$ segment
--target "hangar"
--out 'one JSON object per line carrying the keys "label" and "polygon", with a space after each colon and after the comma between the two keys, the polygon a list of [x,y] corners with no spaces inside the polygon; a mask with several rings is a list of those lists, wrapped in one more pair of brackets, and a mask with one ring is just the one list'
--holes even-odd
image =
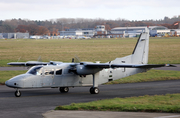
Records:
{"label": "hangar", "polygon": [[[108,34],[112,37],[115,37],[116,34],[118,37],[136,37],[142,33],[145,29],[147,26],[143,26],[141,27],[118,27],[111,29],[110,34]],[[157,31],[159,32],[163,31],[162,32],[165,30],[168,30],[168,28],[163,26],[149,26],[150,34],[150,36],[152,36],[158,33],[157,32]],[[170,34],[170,29],[169,32]]]}

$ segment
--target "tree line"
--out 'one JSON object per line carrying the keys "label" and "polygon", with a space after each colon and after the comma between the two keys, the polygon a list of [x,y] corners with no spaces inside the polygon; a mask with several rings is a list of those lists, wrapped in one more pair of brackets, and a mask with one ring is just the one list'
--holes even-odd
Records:
{"label": "tree line", "polygon": [[163,26],[167,27],[171,29],[176,29],[179,27],[173,24],[177,23],[176,22],[180,21],[180,16],[175,16],[171,18],[165,17],[163,18],[165,19],[155,20],[149,20],[135,21],[137,20],[130,21],[125,19],[121,19],[119,18],[115,20],[110,20],[99,18],[95,19],[79,18],[64,18],[54,19],[42,21],[35,20],[21,19],[1,20],[0,21],[0,33],[19,32],[29,32],[31,36],[32,35],[52,35],[54,36],[59,34],[58,31],[61,31],[67,29],[75,29],[90,28],[94,28],[98,25],[104,25],[106,26],[106,30],[110,30],[115,27],[127,27],[146,26],[155,26],[155,25],[159,26]]}

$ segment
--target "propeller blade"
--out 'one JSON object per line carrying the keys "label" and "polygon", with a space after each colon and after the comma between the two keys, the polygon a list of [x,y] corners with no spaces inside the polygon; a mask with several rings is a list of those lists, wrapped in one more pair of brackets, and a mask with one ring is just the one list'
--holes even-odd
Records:
{"label": "propeller blade", "polygon": [[74,62],[76,63],[80,63],[81,62],[78,56],[76,55],[75,54]]}
{"label": "propeller blade", "polygon": [[42,62],[41,56],[39,56],[37,60],[37,61]]}

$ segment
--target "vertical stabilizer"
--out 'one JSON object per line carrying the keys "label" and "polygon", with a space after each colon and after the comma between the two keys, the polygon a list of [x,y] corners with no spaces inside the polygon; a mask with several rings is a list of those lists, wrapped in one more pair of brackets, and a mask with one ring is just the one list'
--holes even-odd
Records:
{"label": "vertical stabilizer", "polygon": [[149,29],[147,28],[145,28],[145,31],[141,34],[139,38],[132,54],[132,58],[130,59],[132,59],[132,63],[143,64],[147,64],[148,62],[149,45]]}

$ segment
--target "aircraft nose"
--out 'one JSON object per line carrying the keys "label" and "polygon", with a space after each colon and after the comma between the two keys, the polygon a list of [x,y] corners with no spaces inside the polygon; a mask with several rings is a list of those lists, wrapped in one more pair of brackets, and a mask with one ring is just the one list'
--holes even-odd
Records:
{"label": "aircraft nose", "polygon": [[14,87],[14,82],[13,82],[9,80],[5,82],[5,85],[9,87]]}
{"label": "aircraft nose", "polygon": [[7,82],[6,80],[5,85],[8,86],[8,81]]}
{"label": "aircraft nose", "polygon": [[8,79],[5,83],[5,85],[9,87],[16,88],[23,87],[23,81],[24,75],[22,75],[14,77],[9,80]]}
{"label": "aircraft nose", "polygon": [[5,85],[9,87],[15,87],[15,85],[16,83],[12,81],[9,80],[5,82]]}

